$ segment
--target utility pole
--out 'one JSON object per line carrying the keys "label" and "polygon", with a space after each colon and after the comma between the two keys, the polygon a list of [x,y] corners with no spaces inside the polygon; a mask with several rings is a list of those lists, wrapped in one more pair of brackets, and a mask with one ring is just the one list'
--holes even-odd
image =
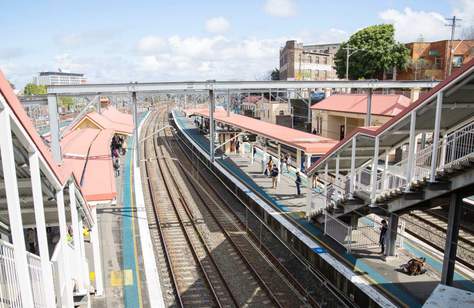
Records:
{"label": "utility pole", "polygon": [[446,24],[447,27],[451,27],[451,34],[449,50],[449,54],[447,66],[447,70],[445,70],[445,78],[446,80],[447,76],[451,75],[452,68],[453,54],[454,53],[453,42],[455,34],[455,29],[458,25],[456,23],[462,20],[455,17],[457,16],[453,16],[452,18],[446,18],[447,21],[449,21],[449,24]]}
{"label": "utility pole", "polygon": [[[349,80],[349,60],[350,56],[354,54],[356,52],[362,49],[360,49],[353,47],[351,49],[350,45],[346,45],[348,46],[344,48],[346,51],[346,75],[345,73],[346,80]],[[353,50],[352,54],[351,51],[351,50]]]}

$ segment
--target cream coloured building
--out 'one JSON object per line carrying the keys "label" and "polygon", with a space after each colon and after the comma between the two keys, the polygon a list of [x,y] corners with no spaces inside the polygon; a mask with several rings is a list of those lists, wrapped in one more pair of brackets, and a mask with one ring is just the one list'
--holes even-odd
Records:
{"label": "cream coloured building", "polygon": [[[365,121],[367,108],[367,94],[338,94],[331,96],[312,106],[312,129],[316,134],[333,139],[340,140],[357,128],[365,125]],[[402,95],[381,95],[375,94],[372,96],[371,121],[370,126],[378,126],[384,124],[410,104],[410,99]]]}

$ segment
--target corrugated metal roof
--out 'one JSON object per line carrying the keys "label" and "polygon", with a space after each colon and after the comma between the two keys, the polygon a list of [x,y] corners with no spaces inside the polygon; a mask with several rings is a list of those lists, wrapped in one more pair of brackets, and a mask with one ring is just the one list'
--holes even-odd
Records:
{"label": "corrugated metal roof", "polygon": [[[226,112],[221,110],[217,110],[214,114],[216,121],[224,123],[261,136],[274,140],[301,150],[308,154],[313,154],[320,155],[324,154],[338,142],[332,139],[319,136],[283,126],[270,123],[245,116],[232,113],[228,117]],[[209,111],[206,107],[205,109],[187,109],[185,111],[188,116],[195,115],[209,117]]]}
{"label": "corrugated metal roof", "polygon": [[[312,110],[324,110],[342,112],[366,114],[367,110],[367,94],[337,94],[332,95],[311,107]],[[403,95],[384,95],[374,94],[372,97],[371,113],[375,115],[390,116],[395,116],[410,104],[410,99]]]}

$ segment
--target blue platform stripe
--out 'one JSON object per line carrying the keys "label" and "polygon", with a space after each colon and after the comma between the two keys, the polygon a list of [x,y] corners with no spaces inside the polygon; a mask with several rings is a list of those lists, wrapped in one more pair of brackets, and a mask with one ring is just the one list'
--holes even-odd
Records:
{"label": "blue platform stripe", "polygon": [[[136,253],[134,237],[134,232],[132,216],[134,216],[131,197],[133,197],[131,193],[131,173],[132,155],[133,151],[129,150],[126,154],[125,162],[122,176],[123,182],[123,194],[122,192],[123,200],[122,231],[122,266],[124,270],[127,269],[132,271],[133,275],[133,284],[124,284],[123,288],[124,292],[124,299],[125,307],[130,308],[140,307],[138,284],[137,285],[138,275],[136,270],[137,266]],[[133,144],[133,137],[130,137],[126,144]]]}
{"label": "blue platform stripe", "polygon": [[[395,297],[399,299],[410,307],[420,307],[424,304],[419,302],[417,298],[413,297],[402,288],[398,286],[393,282],[388,280],[379,272],[363,261],[346,252],[339,247],[330,247],[337,251],[341,256],[358,269],[369,274],[369,275],[377,284],[382,285],[384,289]],[[258,193],[282,211],[292,216],[292,218],[322,242],[327,243],[321,230],[315,226],[299,216],[295,213],[291,213],[286,207],[276,200],[266,192],[258,185],[243,171],[234,164],[225,160],[217,159],[215,160],[222,165],[233,174]],[[209,154],[209,140],[201,134],[199,130],[186,118],[175,114],[175,120],[178,121],[184,132],[200,146],[202,150]]]}

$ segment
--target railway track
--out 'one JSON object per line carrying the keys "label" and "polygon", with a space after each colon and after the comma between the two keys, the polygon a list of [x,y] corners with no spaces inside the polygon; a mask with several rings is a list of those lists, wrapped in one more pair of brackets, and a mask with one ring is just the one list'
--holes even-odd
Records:
{"label": "railway track", "polygon": [[[162,284],[168,287],[167,302],[169,306],[190,307],[200,306],[211,307],[300,307],[309,306],[305,299],[294,285],[295,281],[289,280],[284,272],[264,253],[259,250],[241,224],[220,206],[221,201],[190,179],[183,164],[177,161],[185,160],[170,130],[164,129],[157,138],[150,138],[144,144],[145,166],[153,212],[157,221],[155,242],[162,252],[158,254],[160,261],[160,269],[169,279]],[[160,112],[152,115],[147,127],[145,136],[150,136],[156,132],[163,120],[165,112]],[[317,304],[310,299],[309,302],[316,306]]]}
{"label": "railway track", "polygon": [[[407,221],[406,231],[417,238],[429,244],[440,251],[444,251],[447,231],[447,217],[444,216],[432,209],[427,209],[425,210],[414,210],[407,214],[403,214],[403,218]],[[467,228],[461,226],[459,231],[457,257],[458,261],[470,269],[474,271],[474,233]]]}

